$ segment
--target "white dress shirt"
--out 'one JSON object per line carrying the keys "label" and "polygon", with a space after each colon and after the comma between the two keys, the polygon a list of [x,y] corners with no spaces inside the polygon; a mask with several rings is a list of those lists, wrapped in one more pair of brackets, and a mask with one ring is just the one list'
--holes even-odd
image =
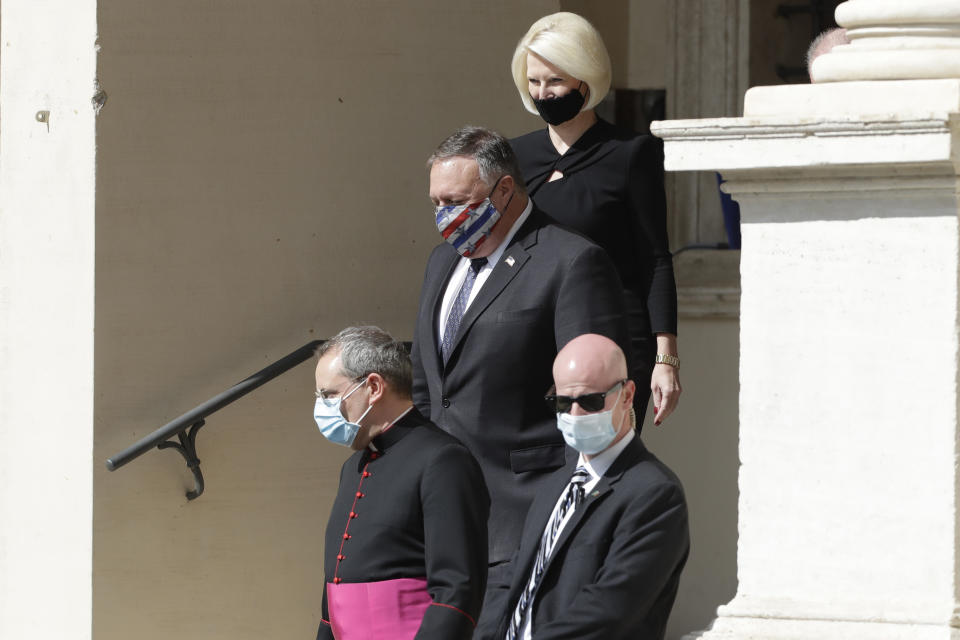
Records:
{"label": "white dress shirt", "polygon": [[[532,200],[528,199],[527,205],[501,243],[487,258],[487,263],[479,272],[472,288],[464,312],[468,309],[492,271],[501,258],[516,233],[529,216],[532,209]],[[461,257],[453,271],[444,293],[437,320],[438,334],[438,343],[442,343],[444,337],[447,319],[451,309],[469,270],[471,258]]]}
{"label": "white dress shirt", "polygon": [[[635,430],[631,428],[622,439],[612,446],[588,460],[585,460],[584,455],[580,454],[577,465],[586,468],[590,475],[590,479],[583,484],[585,497],[595,488],[599,481],[620,454],[635,437]],[[518,637],[524,640],[532,640],[533,629],[532,617],[536,596],[535,594],[526,611],[525,618]],[[566,485],[558,498],[550,517],[547,521],[547,527],[553,519],[553,515],[560,507],[567,490]],[[557,536],[563,530],[575,511],[571,509],[566,514],[560,525]]]}

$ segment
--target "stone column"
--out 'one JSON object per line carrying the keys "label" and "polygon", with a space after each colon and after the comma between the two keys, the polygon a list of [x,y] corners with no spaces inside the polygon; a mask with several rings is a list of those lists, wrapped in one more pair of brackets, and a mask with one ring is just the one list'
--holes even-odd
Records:
{"label": "stone column", "polygon": [[[960,360],[958,356],[960,237],[958,233],[958,160],[960,153],[960,83],[957,65],[960,9],[956,2],[853,0],[837,8],[838,21],[849,28],[853,43],[818,60],[816,77],[844,82],[751,89],[746,95],[744,117],[662,122],[653,131],[665,140],[668,171],[720,170],[741,207],[743,242],[741,258],[741,350],[738,590],[735,599],[720,608],[711,630],[689,637],[784,640],[881,639],[959,639],[960,528],[957,523]],[[887,65],[864,52],[885,42]],[[915,79],[875,81],[878,76]]]}
{"label": "stone column", "polygon": [[91,638],[94,290],[94,111],[91,104],[96,70],[96,0],[3,0],[0,63],[0,329],[0,639],[58,638],[82,640]]}
{"label": "stone column", "polygon": [[[749,0],[668,0],[667,5],[667,44],[669,54],[666,61],[667,118],[713,118],[740,113],[743,93],[748,86]],[[673,249],[690,244],[723,242],[727,240],[714,172],[668,176],[666,186],[670,205],[669,234]]]}

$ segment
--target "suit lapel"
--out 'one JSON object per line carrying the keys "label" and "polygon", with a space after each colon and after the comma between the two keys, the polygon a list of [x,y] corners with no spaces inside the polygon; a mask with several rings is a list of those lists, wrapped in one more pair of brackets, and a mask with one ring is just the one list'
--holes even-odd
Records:
{"label": "suit lapel", "polygon": [[515,277],[530,259],[527,249],[536,243],[539,225],[538,210],[534,209],[524,224],[518,231],[488,278],[467,310],[461,322],[451,353],[456,351],[473,324],[486,309]]}
{"label": "suit lapel", "polygon": [[619,477],[612,479],[605,476],[600,478],[596,486],[584,496],[583,502],[578,506],[558,536],[551,555],[548,559],[544,572],[549,571],[553,560],[568,541],[571,536],[577,529],[582,521],[605,496],[612,491],[612,485]]}
{"label": "suit lapel", "polygon": [[636,459],[642,454],[644,447],[639,437],[635,437],[618,456],[606,473],[599,479],[595,487],[586,493],[582,502],[577,508],[560,533],[555,544],[551,557],[547,561],[545,572],[549,571],[552,561],[577,530],[581,523],[601,500],[614,490],[614,486],[621,478],[626,469],[633,465]]}

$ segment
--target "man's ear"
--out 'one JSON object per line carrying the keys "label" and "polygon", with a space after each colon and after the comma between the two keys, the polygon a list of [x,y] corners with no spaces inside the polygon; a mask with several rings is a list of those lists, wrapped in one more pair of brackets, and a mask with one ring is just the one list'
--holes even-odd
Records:
{"label": "man's ear", "polygon": [[509,174],[505,174],[500,180],[496,188],[496,189],[502,197],[506,197],[507,193],[512,193],[516,186],[515,181]]}
{"label": "man's ear", "polygon": [[633,380],[628,379],[624,384],[624,395],[623,400],[627,405],[632,405],[633,401],[636,391],[636,386]]}
{"label": "man's ear", "polygon": [[371,402],[374,402],[380,399],[386,393],[386,383],[384,378],[378,373],[374,372],[367,376],[367,383],[370,393],[369,397]]}

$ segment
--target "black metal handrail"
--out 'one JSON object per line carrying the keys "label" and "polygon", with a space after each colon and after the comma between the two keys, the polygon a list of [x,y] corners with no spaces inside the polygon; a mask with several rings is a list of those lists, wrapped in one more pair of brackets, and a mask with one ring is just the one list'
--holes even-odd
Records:
{"label": "black metal handrail", "polygon": [[[271,364],[156,430],[124,450],[106,460],[106,466],[112,472],[156,446],[159,449],[174,448],[184,457],[194,476],[195,488],[186,493],[188,499],[193,500],[203,493],[204,483],[197,456],[195,443],[197,432],[205,423],[205,418],[310,358],[323,340],[314,340]],[[175,442],[171,440],[175,435],[180,442]]]}

